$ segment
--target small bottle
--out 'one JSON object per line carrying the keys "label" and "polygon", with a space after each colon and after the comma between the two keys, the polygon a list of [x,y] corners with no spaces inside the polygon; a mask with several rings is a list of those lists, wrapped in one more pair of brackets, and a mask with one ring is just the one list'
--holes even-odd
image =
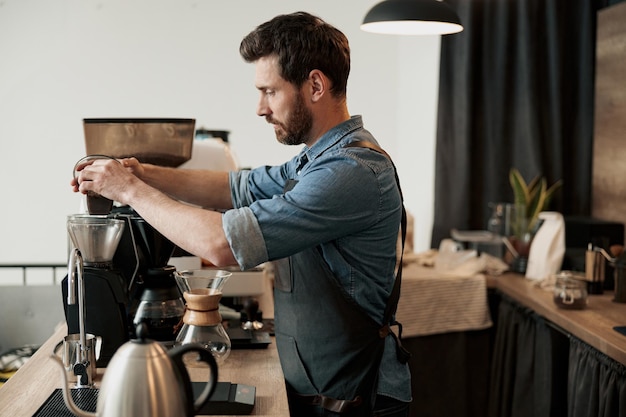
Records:
{"label": "small bottle", "polygon": [[585,279],[587,282],[587,289],[589,294],[603,294],[603,289],[605,273],[605,259],[601,253],[595,250],[593,244],[589,243],[585,256]]}
{"label": "small bottle", "polygon": [[501,239],[504,234],[504,203],[489,203],[489,207],[493,210],[487,224],[487,230],[494,234],[494,242],[490,246],[489,252],[496,257],[502,259],[504,256],[504,245]]}

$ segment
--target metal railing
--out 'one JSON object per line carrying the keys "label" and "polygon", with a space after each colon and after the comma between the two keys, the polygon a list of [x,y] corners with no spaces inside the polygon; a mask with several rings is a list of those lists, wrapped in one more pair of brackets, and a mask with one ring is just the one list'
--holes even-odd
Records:
{"label": "metal railing", "polygon": [[22,284],[27,286],[27,270],[32,269],[50,269],[52,274],[52,284],[57,284],[56,279],[58,269],[67,269],[67,264],[54,264],[0,264],[0,269],[21,269],[22,273]]}

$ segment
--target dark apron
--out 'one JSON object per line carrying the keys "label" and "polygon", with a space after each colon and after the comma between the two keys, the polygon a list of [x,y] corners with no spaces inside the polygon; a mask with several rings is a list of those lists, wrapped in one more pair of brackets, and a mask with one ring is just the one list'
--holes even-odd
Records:
{"label": "dark apron", "polygon": [[339,413],[343,416],[370,416],[376,396],[378,372],[384,347],[384,338],[379,335],[380,324],[376,323],[345,291],[338,283],[316,247],[275,262],[275,330],[277,347],[286,383],[291,416],[319,416]]}
{"label": "dark apron", "polygon": [[[389,334],[395,339],[398,359],[405,364],[411,355],[401,345],[401,325],[393,319],[399,296],[402,271],[402,262],[401,258],[393,290],[387,303],[382,326],[374,320],[345,290],[337,280],[321,255],[319,246],[274,262],[275,278],[274,288],[276,341],[287,390],[290,414],[297,417],[318,416],[331,416],[360,417],[372,415],[375,402],[379,371],[385,344],[385,339]],[[358,141],[348,144],[347,147],[365,147],[388,156],[382,149],[370,143]],[[406,212],[402,206],[402,250],[406,233]],[[297,180],[288,180],[283,191],[288,192],[297,184]],[[397,325],[400,329],[397,337],[391,330],[390,325]],[[396,181],[401,188],[396,173]]]}

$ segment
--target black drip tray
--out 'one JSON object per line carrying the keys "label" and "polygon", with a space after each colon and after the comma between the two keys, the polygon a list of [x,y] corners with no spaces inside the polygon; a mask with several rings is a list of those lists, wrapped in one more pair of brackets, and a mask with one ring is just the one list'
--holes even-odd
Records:
{"label": "black drip tray", "polygon": [[[32,417],[76,417],[73,413],[69,411],[64,402],[62,390],[56,388],[40,408]],[[97,400],[99,389],[95,388],[77,388],[75,389],[71,389],[71,395],[76,405],[83,410],[90,412],[95,412],[96,410]]]}
{"label": "black drip tray", "polygon": [[[251,413],[255,405],[256,393],[256,387],[239,384],[232,384],[229,382],[218,382],[216,388],[209,401],[199,412],[199,414],[208,415],[247,415]],[[66,406],[63,397],[62,389],[55,389],[45,402],[32,417],[76,417]],[[96,408],[99,389],[95,388],[81,388],[77,389],[71,389],[71,394],[74,401],[77,406],[87,412],[95,412]],[[206,383],[198,382],[192,382],[192,386],[196,399],[203,389]]]}

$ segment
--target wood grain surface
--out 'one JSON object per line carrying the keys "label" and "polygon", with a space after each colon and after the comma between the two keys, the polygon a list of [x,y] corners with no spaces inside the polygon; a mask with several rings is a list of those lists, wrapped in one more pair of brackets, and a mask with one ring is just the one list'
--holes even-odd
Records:
{"label": "wood grain surface", "polygon": [[598,14],[596,61],[595,106],[592,193],[592,216],[600,219],[620,222],[626,224],[626,23],[626,1],[601,10]]}
{"label": "wood grain surface", "polygon": [[[256,388],[256,403],[251,415],[258,416],[289,416],[284,382],[274,341],[266,349],[233,350],[223,365],[219,367],[219,375],[218,380],[253,386]],[[67,333],[65,324],[59,326],[50,337],[14,376],[0,388],[0,417],[31,417],[47,399],[54,389],[62,387],[62,375],[60,369],[50,358],[55,346]],[[208,368],[188,368],[191,379],[196,382],[208,379]],[[104,369],[99,368],[96,384],[100,382]]]}
{"label": "wood grain surface", "polygon": [[626,336],[614,330],[614,326],[626,326],[626,304],[613,302],[613,292],[606,291],[600,295],[589,295],[587,308],[580,310],[570,310],[558,308],[554,302],[552,292],[538,287],[535,281],[527,279],[518,274],[507,273],[493,279],[492,286],[511,297],[523,305],[532,309],[541,316],[555,324],[567,333],[575,336],[618,362],[626,365]]}

